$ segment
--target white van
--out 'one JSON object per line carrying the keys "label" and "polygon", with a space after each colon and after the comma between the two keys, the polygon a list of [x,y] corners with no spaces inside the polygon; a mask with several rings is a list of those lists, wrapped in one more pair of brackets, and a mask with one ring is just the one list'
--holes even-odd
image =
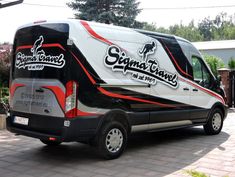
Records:
{"label": "white van", "polygon": [[126,146],[128,137],[131,133],[141,131],[159,131],[185,127],[203,125],[207,134],[217,134],[221,131],[227,111],[224,99],[225,95],[220,87],[220,83],[213,75],[196,48],[189,42],[184,39],[175,36],[84,21],[71,19],[64,21],[50,21],[38,22],[26,25],[18,29],[15,36],[11,71],[10,94],[10,115],[7,119],[8,130],[15,133],[40,139],[44,143],[48,145],[57,145],[61,143],[74,141],[91,143],[97,146],[103,156],[108,159],[120,157]]}

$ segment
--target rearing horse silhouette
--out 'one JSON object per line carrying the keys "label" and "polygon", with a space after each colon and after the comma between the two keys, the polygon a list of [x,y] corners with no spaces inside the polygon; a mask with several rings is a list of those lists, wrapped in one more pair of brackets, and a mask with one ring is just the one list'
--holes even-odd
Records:
{"label": "rearing horse silhouette", "polygon": [[33,52],[33,56],[35,56],[37,53],[40,47],[41,49],[42,45],[42,42],[43,44],[44,40],[43,36],[40,36],[39,39],[36,40],[32,48],[31,49],[32,54]]}

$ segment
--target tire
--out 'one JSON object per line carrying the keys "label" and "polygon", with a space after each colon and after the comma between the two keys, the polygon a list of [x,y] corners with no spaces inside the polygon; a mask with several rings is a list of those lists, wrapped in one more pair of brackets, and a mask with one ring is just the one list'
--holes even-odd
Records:
{"label": "tire", "polygon": [[99,132],[98,139],[98,149],[101,156],[106,159],[115,159],[119,157],[124,151],[126,147],[127,143],[127,131],[123,125],[119,122],[116,121],[112,122],[108,122],[104,124]]}
{"label": "tire", "polygon": [[224,115],[223,114],[221,110],[217,108],[215,108],[210,115],[210,116],[207,123],[204,126],[204,130],[206,134],[211,135],[215,135],[220,133],[223,126]]}
{"label": "tire", "polygon": [[40,141],[44,144],[48,146],[57,146],[61,144],[62,143],[58,141],[54,141],[44,140],[40,139]]}

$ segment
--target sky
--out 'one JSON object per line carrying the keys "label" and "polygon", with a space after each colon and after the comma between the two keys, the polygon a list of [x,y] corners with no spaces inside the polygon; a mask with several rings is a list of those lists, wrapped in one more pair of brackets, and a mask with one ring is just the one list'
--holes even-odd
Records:
{"label": "sky", "polygon": [[[145,21],[149,23],[154,23],[158,27],[162,26],[164,27],[168,27],[175,24],[188,24],[192,19],[196,23],[200,20],[204,19],[205,17],[209,17],[213,18],[221,12],[226,12],[230,15],[235,14],[235,0],[192,0],[150,0],[138,0],[140,3],[139,9],[140,7],[143,11],[137,16],[137,20],[141,21]],[[12,44],[15,32],[19,26],[32,22],[36,21],[45,20],[74,18],[74,12],[65,4],[71,0],[24,0],[23,4],[0,9],[0,42],[11,42]],[[214,8],[194,8],[197,7],[212,7]],[[10,0],[0,0],[0,2],[8,1]],[[185,8],[186,7],[195,7],[193,8]],[[214,6],[224,6],[222,7],[216,7]],[[41,4],[42,6],[38,6]]]}

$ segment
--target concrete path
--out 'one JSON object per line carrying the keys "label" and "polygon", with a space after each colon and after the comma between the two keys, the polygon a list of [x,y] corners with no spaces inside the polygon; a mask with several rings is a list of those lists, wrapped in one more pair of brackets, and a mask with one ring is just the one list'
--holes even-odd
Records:
{"label": "concrete path", "polygon": [[0,177],[73,177],[77,176],[82,177],[88,177],[92,176],[97,177],[108,177],[112,176],[117,177],[137,177],[150,176],[159,177],[163,176],[172,177],[178,177],[187,176],[184,170],[195,170],[206,173],[212,177],[225,177],[223,176],[235,177],[235,113],[230,113],[224,124],[223,130],[219,135],[213,136],[206,136],[203,131],[202,127],[193,128],[163,132],[141,134],[131,138],[125,153],[118,159],[110,161],[105,161],[100,158],[95,149],[83,144],[75,143],[67,143],[55,148],[50,148],[42,144],[39,140],[21,136],[16,136],[6,131],[0,131]]}

